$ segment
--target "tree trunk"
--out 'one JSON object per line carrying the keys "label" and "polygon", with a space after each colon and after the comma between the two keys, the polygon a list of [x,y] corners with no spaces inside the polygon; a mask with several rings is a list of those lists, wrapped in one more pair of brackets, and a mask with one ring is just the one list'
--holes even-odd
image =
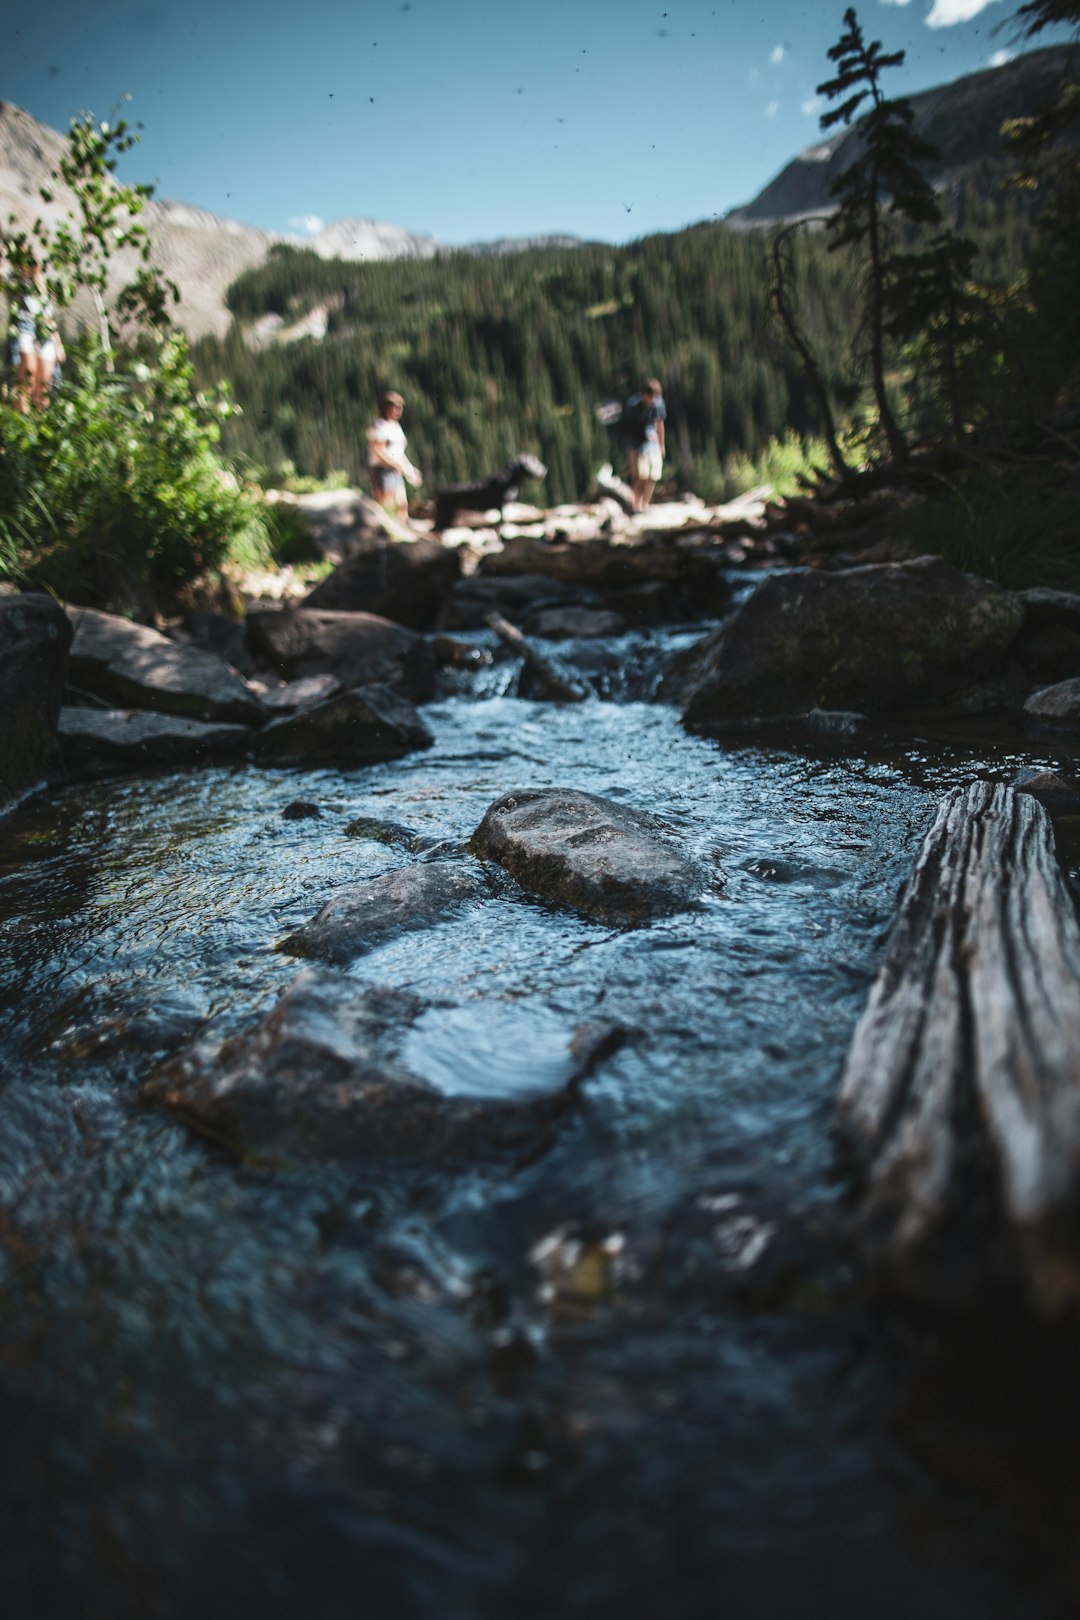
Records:
{"label": "tree trunk", "polygon": [[976,783],[944,799],[908,880],[890,943],[844,1065],[839,1098],[840,1129],[862,1176],[858,1228],[865,1250],[923,1287],[949,1290],[1022,1273],[1038,1306],[1052,1311],[1080,1300],[1080,932],[1073,901],[1057,864],[1051,821],[1033,798],[998,786]]}

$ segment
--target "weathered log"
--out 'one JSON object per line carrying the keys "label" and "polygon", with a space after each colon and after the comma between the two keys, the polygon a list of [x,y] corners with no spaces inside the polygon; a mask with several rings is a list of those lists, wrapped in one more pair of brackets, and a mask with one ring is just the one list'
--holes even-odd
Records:
{"label": "weathered log", "polygon": [[595,483],[597,489],[604,495],[612,498],[629,514],[634,510],[632,489],[615,474],[611,464],[604,464],[597,472]]}
{"label": "weathered log", "polygon": [[977,782],[944,799],[907,882],[887,952],[847,1055],[839,1095],[840,1129],[862,1175],[858,1227],[866,1253],[895,1267],[920,1287],[982,1286],[1019,1268],[1038,1307],[1052,1312],[1080,1300],[1080,924],[1055,856],[1051,821],[1037,801],[1007,788]]}
{"label": "weathered log", "polygon": [[555,668],[553,664],[535,651],[518,629],[495,612],[485,614],[485,621],[499,636],[503,641],[522,657],[543,696],[552,701],[568,703],[584,701],[587,695],[586,691]]}

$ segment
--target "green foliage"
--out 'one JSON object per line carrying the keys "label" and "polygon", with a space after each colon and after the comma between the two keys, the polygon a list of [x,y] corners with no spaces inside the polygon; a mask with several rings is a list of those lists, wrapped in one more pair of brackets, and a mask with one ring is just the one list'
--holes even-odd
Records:
{"label": "green foliage", "polygon": [[1076,548],[1077,501],[1075,493],[1050,481],[1045,474],[1019,475],[1012,465],[1003,470],[984,468],[961,484],[944,487],[941,493],[902,509],[893,521],[893,534],[910,557],[931,553],[943,556],[961,570],[992,579],[1011,589],[1046,583],[1075,591],[1080,583],[1080,562]]}
{"label": "green foliage", "polygon": [[23,414],[9,407],[0,408],[0,552],[4,571],[67,599],[142,611],[174,598],[183,585],[229,558],[254,566],[269,555],[261,501],[226,472],[213,450],[230,409],[227,399],[194,390],[185,339],[177,335],[163,340],[151,364],[136,362],[129,371],[108,375],[94,352],[75,357],[61,394],[46,411]]}
{"label": "green foliage", "polygon": [[[51,203],[55,184],[62,181],[74,195],[73,211],[50,232],[39,218],[30,234],[10,231],[4,244],[9,301],[19,298],[30,264],[45,264],[48,293],[61,308],[81,289],[91,294],[98,312],[99,342],[83,342],[66,368],[62,391],[43,409],[0,408],[0,571],[73,600],[145,613],[174,598],[186,583],[228,559],[255,566],[270,556],[260,499],[242,487],[216,454],[222,424],[235,412],[225,392],[197,388],[185,338],[168,332],[169,306],[180,294],[151,264],[149,236],[138,218],[153,188],[119,185],[113,177],[118,158],[139,140],[125,121],[96,123],[87,113],[72,121],[66,149],[41,198]],[[110,312],[105,302],[111,256],[122,246],[138,250],[139,270]],[[128,338],[121,352],[114,347],[116,329]]]}
{"label": "green foliage", "polygon": [[[283,461],[320,480],[339,467],[356,483],[366,480],[366,435],[380,392],[389,385],[403,392],[410,454],[424,473],[426,489],[493,470],[524,449],[539,454],[549,468],[543,498],[556,501],[584,498],[604,460],[622,461],[624,446],[595,417],[598,403],[630,394],[648,374],[662,378],[669,411],[667,477],[694,491],[723,487],[725,460],[734,453],[756,456],[789,426],[803,435],[821,432],[820,410],[800,368],[774,336],[768,308],[768,245],[761,237],[706,227],[617,247],[541,250],[486,259],[457,253],[432,260],[366,264],[333,263],[298,248],[278,251],[229,290],[235,320],[226,340],[204,339],[193,352],[202,377],[229,375],[244,414],[226,424],[223,446],[273,477]],[[840,391],[850,332],[843,270],[819,243],[799,248],[804,319],[820,349],[827,378]],[[320,304],[330,310],[328,337],[250,348],[245,333],[269,311],[292,323]]]}
{"label": "green foliage", "polygon": [[[786,496],[798,494],[818,480],[828,468],[830,457],[829,447],[824,439],[805,439],[790,429],[779,438],[770,441],[756,458],[734,453],[725,460],[723,485],[716,498],[727,501],[758,486],[770,485],[776,494]],[[706,498],[710,498],[710,491],[700,491]]]}
{"label": "green foliage", "polygon": [[865,101],[870,105],[860,124],[858,154],[830,187],[840,206],[827,224],[833,250],[850,249],[858,266],[859,304],[865,323],[865,347],[877,409],[890,452],[897,461],[907,460],[908,446],[893,408],[886,376],[885,338],[892,306],[900,292],[891,255],[888,223],[895,218],[914,226],[936,225],[942,216],[935,195],[920,166],[935,150],[912,131],[914,113],[908,100],[886,100],[879,85],[883,70],[903,64],[905,52],[884,53],[879,42],[866,43],[853,8],[844,13],[845,32],[827,54],[838,70],[835,76],[818,86],[818,93],[840,103],[822,115],[823,130],[841,122],[847,126]]}

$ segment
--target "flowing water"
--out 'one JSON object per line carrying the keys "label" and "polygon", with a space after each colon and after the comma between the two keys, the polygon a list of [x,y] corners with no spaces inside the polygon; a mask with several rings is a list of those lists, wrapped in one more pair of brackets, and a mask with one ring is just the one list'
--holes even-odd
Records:
{"label": "flowing water", "polygon": [[[852,1268],[843,1242],[847,1191],[831,1132],[836,1078],[918,841],[940,792],[977,774],[1007,780],[1020,763],[1062,764],[1053,745],[925,736],[729,746],[685,734],[670,707],[644,700],[683,635],[582,646],[576,668],[601,695],[567,708],[512,697],[512,664],[458,677],[426,712],[433,749],[358,773],[219,770],[63,788],[0,821],[0,911],[7,943],[0,980],[0,1406],[6,1443],[0,1498],[6,1612],[14,1616],[535,1617],[901,1617],[1050,1620],[1080,1601],[1074,1348],[1065,1331],[933,1317],[874,1300]],[[615,1019],[632,1037],[596,1069],[557,1131],[512,1157],[493,1151],[447,1164],[355,1161],[255,1172],[139,1100],[140,1083],[209,1018],[224,1034],[250,1024],[298,971],[277,945],[338,889],[418,859],[384,823],[420,834],[420,851],[467,838],[492,800],[515,786],[568,785],[663,814],[711,879],[703,909],[626,932],[503,892],[365,954],[349,970],[362,985],[406,987],[433,1004],[410,1031],[407,1063],[450,1093],[473,1098],[564,1078],[568,1036],[583,1022]],[[298,796],[319,807],[318,817],[282,819]]]}

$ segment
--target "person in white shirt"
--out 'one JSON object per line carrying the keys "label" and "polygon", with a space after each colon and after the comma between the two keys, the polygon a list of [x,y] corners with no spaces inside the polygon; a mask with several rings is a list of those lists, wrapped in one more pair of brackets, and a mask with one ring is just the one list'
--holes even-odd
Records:
{"label": "person in white shirt", "polygon": [[12,302],[12,333],[10,341],[10,360],[15,373],[14,405],[24,415],[32,407],[40,409],[47,404],[58,366],[65,357],[54,308],[48,293],[43,265],[31,258],[18,271],[18,291]]}
{"label": "person in white shirt", "polygon": [[406,455],[406,438],[400,424],[404,403],[402,396],[394,392],[387,392],[380,401],[380,412],[368,432],[368,462],[375,498],[384,509],[404,521],[408,514],[405,482],[417,488],[422,482],[422,476]]}

